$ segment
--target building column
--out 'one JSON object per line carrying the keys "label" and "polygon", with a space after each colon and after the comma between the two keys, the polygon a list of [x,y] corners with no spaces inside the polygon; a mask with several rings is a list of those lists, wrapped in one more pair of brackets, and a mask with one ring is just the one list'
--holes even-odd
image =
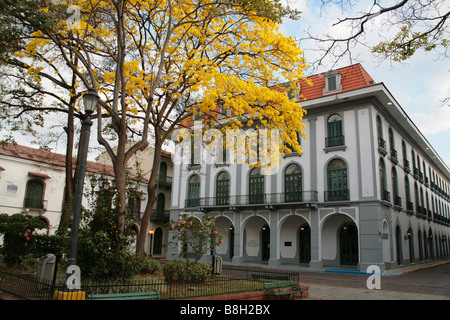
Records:
{"label": "building column", "polygon": [[269,266],[274,267],[278,267],[281,265],[280,254],[279,236],[278,231],[278,219],[277,212],[275,211],[270,211],[270,246],[270,257],[268,263]]}
{"label": "building column", "polygon": [[234,255],[232,259],[232,264],[236,265],[240,265],[244,262],[243,243],[243,230],[241,230],[241,214],[238,212],[236,212],[235,217],[236,217],[234,223]]}
{"label": "building column", "polygon": [[323,263],[320,254],[320,246],[321,242],[320,237],[320,216],[318,210],[314,210],[312,212],[311,227],[310,225],[311,231],[311,254],[310,269],[319,269],[323,268]]}

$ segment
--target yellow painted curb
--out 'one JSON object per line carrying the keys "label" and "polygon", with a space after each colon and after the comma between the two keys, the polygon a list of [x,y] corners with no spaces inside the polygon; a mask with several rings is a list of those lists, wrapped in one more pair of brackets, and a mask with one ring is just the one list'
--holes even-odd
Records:
{"label": "yellow painted curb", "polygon": [[59,291],[54,291],[53,296],[53,300],[86,300],[86,292],[82,291],[67,292]]}

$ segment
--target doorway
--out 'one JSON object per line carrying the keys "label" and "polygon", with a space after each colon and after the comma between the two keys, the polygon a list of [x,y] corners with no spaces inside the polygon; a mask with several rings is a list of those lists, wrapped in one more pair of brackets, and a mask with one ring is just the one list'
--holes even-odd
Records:
{"label": "doorway", "polygon": [[270,228],[267,224],[262,227],[261,232],[261,257],[262,261],[268,261],[270,257]]}
{"label": "doorway", "polygon": [[341,265],[356,266],[359,260],[358,249],[358,234],[356,226],[353,224],[345,224],[341,229],[339,234],[340,246],[340,259]]}

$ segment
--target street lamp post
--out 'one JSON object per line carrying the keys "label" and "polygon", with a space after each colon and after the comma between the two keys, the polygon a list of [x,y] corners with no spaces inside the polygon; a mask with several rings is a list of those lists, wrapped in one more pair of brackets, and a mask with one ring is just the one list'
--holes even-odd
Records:
{"label": "street lamp post", "polygon": [[74,282],[80,283],[79,274],[74,275],[79,279],[71,279],[71,276],[75,273],[71,267],[72,266],[76,266],[76,256],[80,219],[85,176],[89,143],[90,132],[92,124],[93,124],[90,118],[96,107],[99,99],[98,95],[92,89],[87,93],[83,95],[83,100],[86,116],[82,123],[82,141],[78,152],[80,153],[80,163],[79,163],[77,180],[75,198],[73,209],[73,220],[71,230],[71,236],[68,263],[68,268],[66,276],[66,287],[69,289],[80,289],[73,286]]}

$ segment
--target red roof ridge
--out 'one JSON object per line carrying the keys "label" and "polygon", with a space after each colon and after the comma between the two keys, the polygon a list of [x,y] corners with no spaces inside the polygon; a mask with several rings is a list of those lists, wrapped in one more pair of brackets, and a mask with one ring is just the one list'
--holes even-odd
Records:
{"label": "red roof ridge", "polygon": [[[65,163],[66,155],[49,151],[34,148],[22,145],[7,143],[0,143],[0,154],[17,158],[39,162],[57,166],[64,167]],[[99,163],[91,161],[87,161],[87,165],[86,170],[89,172],[102,172],[111,176],[114,176],[114,171],[112,166]],[[76,158],[73,158],[72,161],[74,167],[76,163]]]}

